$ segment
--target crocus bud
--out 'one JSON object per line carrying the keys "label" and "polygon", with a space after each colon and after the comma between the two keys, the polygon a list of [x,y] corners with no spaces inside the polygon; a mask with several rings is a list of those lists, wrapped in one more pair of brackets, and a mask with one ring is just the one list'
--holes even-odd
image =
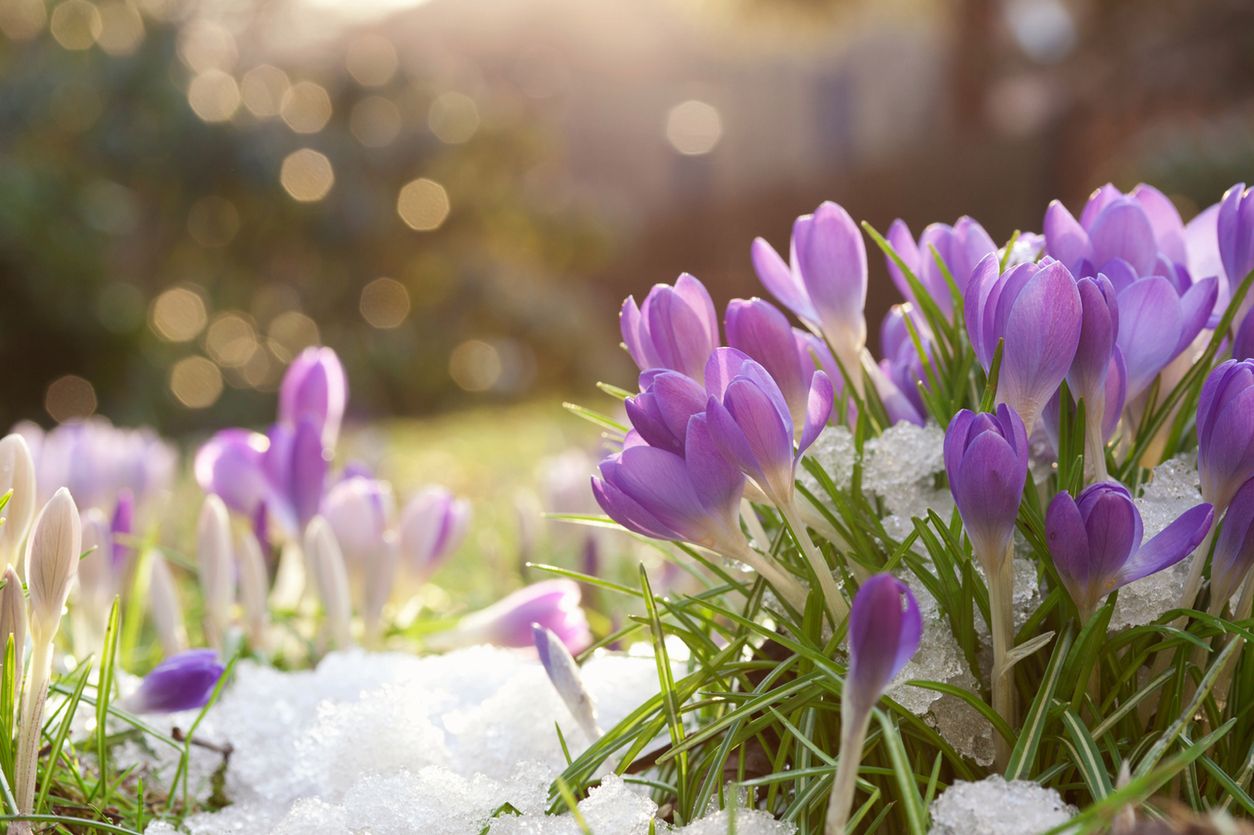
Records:
{"label": "crocus bud", "polygon": [[[978,222],[965,215],[953,224],[934,223],[927,226],[916,244],[903,221],[897,220],[890,227],[887,239],[897,253],[917,277],[946,316],[952,314],[952,293],[936,260],[939,254],[963,297],[973,269],[986,255],[997,252],[997,248],[990,236]],[[912,290],[894,261],[887,257],[890,275],[906,300],[917,303]]]}
{"label": "crocus bud", "polygon": [[1105,385],[1119,327],[1118,309],[1113,285],[1104,275],[1093,278],[1082,278],[1076,283],[1082,310],[1080,334],[1074,358],[1067,376],[1068,383],[1075,396],[1084,398],[1091,408],[1099,399],[1104,402]]}
{"label": "crocus bud", "polygon": [[[1235,291],[1254,268],[1254,189],[1246,188],[1244,183],[1238,183],[1226,191],[1219,205],[1217,225],[1219,255],[1231,289]],[[1253,294],[1248,294],[1242,303],[1241,320],[1248,318],[1247,313],[1254,304]]]}
{"label": "crocus bud", "polygon": [[988,571],[1001,563],[1012,540],[1019,505],[1027,475],[1028,459],[1027,436],[1022,422],[1012,408],[1003,403],[993,415],[962,410],[954,417],[946,431],[944,446],[944,459],[950,488],[975,554]]}
{"label": "crocus bud", "polygon": [[182,606],[179,599],[177,587],[169,567],[162,555],[154,550],[150,555],[150,569],[148,593],[149,607],[149,614],[165,655],[174,655],[182,651],[187,645],[187,639]]}
{"label": "crocus bud", "polygon": [[886,572],[872,576],[862,583],[854,599],[851,610],[848,636],[849,664],[845,683],[847,703],[859,712],[869,711],[900,670],[914,654],[920,642],[922,629],[921,617],[915,598],[907,585]]}
{"label": "crocus bud", "polygon": [[169,713],[200,709],[207,703],[225,670],[215,650],[209,649],[193,649],[168,657],[144,677],[137,689],[122,700],[120,706],[131,713],[140,714]]}
{"label": "crocus bud", "polygon": [[279,422],[295,426],[307,418],[319,429],[324,447],[333,448],[337,440],[347,400],[347,382],[340,360],[332,349],[325,347],[306,348],[290,365],[280,387],[278,414]]}
{"label": "crocus bud", "polygon": [[1211,571],[1211,591],[1212,607],[1221,606],[1235,594],[1254,565],[1254,478],[1245,482],[1236,492],[1225,514],[1212,558]]}
{"label": "crocus bud", "polygon": [[[815,367],[807,354],[808,344],[795,333],[787,318],[776,307],[761,299],[756,298],[747,300],[735,299],[728,304],[724,320],[728,345],[742,352],[763,366],[778,385],[788,406],[795,426],[803,426],[808,398],[810,379]],[[699,409],[704,408],[704,399]]]}
{"label": "crocus bud", "polygon": [[1005,340],[998,381],[997,400],[1013,407],[1030,432],[1045,405],[1064,379],[1074,359],[1081,332],[1082,307],[1075,280],[1061,263],[1048,259],[1018,266],[999,275],[996,254],[984,258],[973,272],[966,297],[966,323],[977,357],[986,370],[991,366],[999,341]]}
{"label": "crocus bud", "polygon": [[1056,200],[1049,204],[1043,223],[1047,254],[1063,262],[1069,269],[1087,275],[1108,271],[1114,261],[1124,262],[1138,277],[1150,275],[1160,257],[1173,264],[1183,264],[1186,260],[1185,232],[1180,216],[1167,198],[1156,189],[1142,184],[1126,196],[1108,183],[1091,195],[1078,221]]}
{"label": "crocus bud", "polygon": [[321,514],[331,527],[343,552],[351,573],[353,567],[367,563],[372,557],[383,549],[385,537],[395,511],[395,504],[390,483],[359,476],[339,481],[322,500]]}
{"label": "crocus bud", "polygon": [[656,284],[639,307],[630,295],[624,302],[620,312],[620,327],[623,340],[632,359],[642,371],[657,368],[679,371],[700,381],[708,357],[719,343],[718,324],[713,303],[706,288],[694,277],[684,272],[673,285]]}
{"label": "crocus bud", "polygon": [[1196,423],[1198,438],[1198,467],[1202,497],[1220,511],[1225,509],[1238,488],[1254,474],[1254,360],[1229,360],[1215,368],[1204,383],[1199,399]]}
{"label": "crocus bud", "polygon": [[821,371],[815,372],[810,379],[805,422],[794,450],[794,430],[791,414],[775,381],[760,364],[747,359],[739,365],[723,389],[713,391],[705,409],[710,435],[727,460],[733,463],[780,507],[791,505],[793,497],[796,465],[800,457],[819,435],[826,424],[833,406],[834,392],[830,379]]}
{"label": "crocus bud", "polygon": [[50,643],[56,635],[68,594],[76,575],[81,551],[81,520],[73,499],[66,488],[59,488],[36,518],[26,547],[26,573],[29,595],[29,613],[32,638],[37,643]]}
{"label": "crocus bud", "polygon": [[25,599],[20,578],[11,564],[5,570],[3,580],[4,585],[0,592],[0,670],[3,669],[6,643],[11,635],[14,643],[15,673],[15,690],[20,693],[27,626],[26,607]]}
{"label": "crocus bud", "polygon": [[8,501],[0,511],[3,522],[0,526],[0,559],[15,561],[32,520],[37,502],[35,469],[30,450],[23,436],[15,433],[0,439],[0,496],[13,491]]}
{"label": "crocus bud", "polygon": [[198,522],[197,541],[198,574],[204,605],[205,631],[208,643],[221,649],[229,623],[235,596],[234,575],[230,520],[224,502],[214,494],[205,499]]}
{"label": "crocus bud", "polygon": [[323,605],[327,640],[333,648],[342,648],[351,644],[351,604],[348,578],[341,550],[330,527],[320,515],[310,522],[305,535],[305,549],[315,586]]}
{"label": "crocus bud", "polygon": [[1148,542],[1142,544],[1143,527],[1140,514],[1127,488],[1115,482],[1101,482],[1089,486],[1074,499],[1067,490],[1057,493],[1046,513],[1046,538],[1058,574],[1084,619],[1093,613],[1106,594],[1136,580],[1171,566],[1187,557],[1207,535],[1213,518],[1210,504],[1200,504],[1188,510]]}
{"label": "crocus bud", "polygon": [[563,640],[550,629],[536,623],[532,625],[534,644],[540,661],[554,688],[590,742],[595,741],[602,735],[596,717],[595,704],[584,686],[579,668]]}
{"label": "crocus bud", "polygon": [[591,636],[585,614],[580,606],[581,594],[578,584],[567,578],[539,582],[518,590],[489,607],[465,617],[456,630],[462,642],[484,642],[506,647],[530,647],[534,645],[533,625],[537,624],[549,630],[570,652],[578,652],[591,643]]}
{"label": "crocus bud", "polygon": [[89,633],[94,637],[103,632],[112,602],[118,591],[118,573],[113,564],[113,537],[110,522],[99,508],[90,508],[82,517],[82,546],[85,556],[79,561],[76,606],[81,608],[89,623]]}
{"label": "crocus bud", "polygon": [[432,486],[418,492],[406,505],[401,514],[397,530],[398,545],[402,559],[409,570],[420,582],[429,578],[442,563],[458,546],[466,533],[470,517],[470,506],[467,501],[455,498],[452,493],[442,487]]}
{"label": "crocus bud", "polygon": [[266,563],[259,544],[251,530],[244,530],[239,535],[235,552],[239,583],[239,595],[250,640],[254,648],[265,648],[270,620],[268,603],[269,579]]}

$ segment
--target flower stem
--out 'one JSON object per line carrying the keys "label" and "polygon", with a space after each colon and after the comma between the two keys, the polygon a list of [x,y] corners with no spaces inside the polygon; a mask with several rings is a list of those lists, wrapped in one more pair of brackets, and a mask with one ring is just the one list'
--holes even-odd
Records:
{"label": "flower stem", "polygon": [[767,581],[781,598],[800,613],[805,611],[806,591],[798,581],[767,558],[760,555],[746,544],[740,547],[730,548],[723,555],[748,565]]}
{"label": "flower stem", "polygon": [[841,727],[841,740],[836,773],[828,804],[825,827],[825,835],[844,835],[851,812],[860,762],[870,717],[870,710],[857,710],[846,696],[842,696]]}
{"label": "flower stem", "polygon": [[[51,641],[36,641],[33,646],[28,682],[21,709],[15,771],[16,797],[19,814],[33,814],[34,805],[39,745],[43,711],[49,688],[52,648]],[[10,826],[10,833],[30,831],[29,823],[23,829],[18,822]]]}
{"label": "flower stem", "polygon": [[[1016,727],[1016,707],[1012,671],[1007,661],[1014,639],[1013,614],[1013,586],[1014,582],[1012,552],[1009,548],[989,573],[990,630],[993,644],[993,664],[991,685],[993,708],[1012,728]],[[1002,770],[1008,761],[1010,752],[1008,743],[999,734],[995,734],[997,767]]]}
{"label": "flower stem", "polygon": [[1103,403],[1101,398],[1093,398],[1094,407],[1091,414],[1086,415],[1085,433],[1086,437],[1085,461],[1090,473],[1092,482],[1106,481],[1108,477],[1105,454],[1105,441],[1103,433]]}
{"label": "flower stem", "polygon": [[807,560],[818,581],[825,603],[834,625],[838,626],[848,615],[849,611],[848,605],[836,582],[831,569],[810,536],[808,530],[798,514],[795,502],[781,504],[779,509]]}

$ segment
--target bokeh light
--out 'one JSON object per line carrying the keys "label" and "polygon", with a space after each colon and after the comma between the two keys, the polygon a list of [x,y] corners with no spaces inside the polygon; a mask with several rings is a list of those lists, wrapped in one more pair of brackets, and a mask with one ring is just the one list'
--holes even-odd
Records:
{"label": "bokeh light", "polygon": [[54,38],[65,49],[79,51],[89,49],[96,41],[103,29],[103,22],[99,11],[96,6],[87,0],[66,0],[53,9],[50,19],[50,29]]}
{"label": "bokeh light", "polygon": [[399,193],[396,210],[404,222],[413,229],[420,231],[431,231],[441,227],[448,215],[451,208],[447,192],[438,182],[425,178],[419,178],[406,184]]}
{"label": "bokeh light", "polygon": [[467,340],[456,346],[450,354],[449,363],[449,373],[455,384],[464,390],[470,392],[482,392],[491,389],[500,379],[502,364],[500,354],[492,344],[481,340]]}
{"label": "bokeh light", "polygon": [[110,0],[99,5],[102,28],[97,40],[98,45],[110,55],[119,56],[132,54],[138,47],[144,36],[145,31],[142,17],[139,12],[131,3],[124,0]]}
{"label": "bokeh light", "polygon": [[363,34],[352,39],[348,46],[345,63],[350,75],[362,86],[375,87],[384,85],[394,76],[398,65],[397,52],[392,42],[384,36],[376,34]]}
{"label": "bokeh light", "polygon": [[399,109],[391,100],[379,95],[371,95],[360,100],[353,107],[350,114],[350,130],[355,138],[365,147],[376,148],[387,146],[396,139],[400,132],[402,124],[402,118]]}
{"label": "bokeh light", "polygon": [[0,4],[0,30],[9,38],[16,41],[30,40],[39,34],[47,23],[47,16],[44,0],[3,0]]}
{"label": "bokeh light", "polygon": [[210,356],[218,365],[228,368],[245,367],[259,348],[259,343],[254,325],[250,319],[237,312],[229,311],[215,316],[206,333],[205,346]]}
{"label": "bokeh light", "polygon": [[246,71],[241,82],[241,92],[244,105],[257,118],[270,118],[278,115],[283,97],[290,87],[290,81],[284,70],[269,64],[263,64]]}
{"label": "bokeh light", "polygon": [[283,94],[280,104],[280,116],[292,131],[302,134],[312,134],[321,131],[330,119],[332,114],[332,107],[329,95],[325,88],[314,82],[305,80],[291,85]]}
{"label": "bokeh light", "polygon": [[428,114],[428,126],[438,139],[447,144],[461,144],[473,137],[480,124],[480,118],[475,101],[467,95],[456,92],[447,92],[436,98],[431,104]]}
{"label": "bokeh light", "polygon": [[321,340],[318,327],[312,318],[298,311],[286,311],[275,317],[267,327],[268,346],[271,352],[283,363],[288,363],[298,355],[304,348],[319,344]]}
{"label": "bokeh light", "polygon": [[194,112],[203,120],[211,123],[228,121],[239,108],[241,101],[240,91],[237,82],[230,74],[218,69],[208,69],[195,76],[190,82],[187,95],[189,104]]}
{"label": "bokeh light", "polygon": [[300,202],[311,202],[318,201],[325,197],[334,184],[334,172],[329,159],[323,154],[308,148],[303,148],[290,153],[284,160],[281,167],[280,180],[283,187],[292,198]]}
{"label": "bokeh light", "polygon": [[195,338],[204,328],[207,322],[207,313],[205,304],[200,292],[184,285],[168,289],[156,297],[150,307],[149,316],[152,329],[163,339],[173,342],[184,342]]}
{"label": "bokeh light", "polygon": [[64,422],[68,420],[88,417],[95,413],[98,405],[96,393],[91,383],[81,376],[70,374],[56,379],[48,386],[45,397],[45,410],[56,422]]}
{"label": "bokeh light", "polygon": [[238,49],[234,37],[229,30],[220,24],[205,18],[201,18],[190,22],[180,29],[178,38],[177,51],[180,60],[191,70],[198,73],[213,69],[228,71],[234,67],[238,59]]}
{"label": "bokeh light", "polygon": [[211,195],[198,200],[189,211],[187,226],[189,234],[199,245],[207,247],[221,247],[230,243],[238,232],[240,224],[239,212],[231,201],[216,195]]}
{"label": "bokeh light", "polygon": [[397,327],[404,322],[410,311],[410,299],[406,287],[397,280],[387,277],[379,277],[366,284],[361,293],[359,307],[363,319],[371,326],[378,329],[389,329]]}
{"label": "bokeh light", "polygon": [[170,390],[179,403],[191,409],[202,409],[212,405],[219,399],[224,387],[222,375],[218,367],[208,359],[200,356],[192,356],[180,360],[172,367],[169,379]]}
{"label": "bokeh light", "polygon": [[718,110],[708,103],[697,100],[687,100],[676,105],[668,111],[665,126],[666,138],[675,150],[684,155],[702,155],[710,152],[716,147],[722,136],[723,128],[721,116]]}

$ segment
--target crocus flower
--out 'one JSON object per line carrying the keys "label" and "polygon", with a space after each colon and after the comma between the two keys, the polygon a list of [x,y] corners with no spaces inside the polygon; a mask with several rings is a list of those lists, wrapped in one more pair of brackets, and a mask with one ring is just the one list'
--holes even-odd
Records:
{"label": "crocus flower", "polygon": [[707,390],[688,375],[672,371],[651,371],[640,374],[641,393],[625,399],[624,406],[628,418],[641,438],[651,446],[682,455],[689,418],[704,411],[708,397]]}
{"label": "crocus flower", "polygon": [[238,536],[235,554],[238,574],[239,596],[249,637],[254,649],[264,649],[270,621],[268,596],[270,588],[268,570],[259,544],[254,534],[248,530],[244,530]]}
{"label": "crocus flower", "polygon": [[28,445],[22,435],[13,433],[0,440],[0,496],[12,491],[6,504],[0,510],[0,517],[4,520],[0,527],[0,560],[7,562],[17,562],[20,549],[33,518],[37,502],[35,467]]}
{"label": "crocus flower", "polygon": [[7,641],[12,636],[14,648],[15,692],[21,693],[21,682],[25,649],[27,620],[25,599],[20,578],[12,565],[7,565],[3,577],[4,586],[0,591],[0,671],[2,671],[7,649]]}
{"label": "crocus flower", "polygon": [[63,487],[57,490],[35,519],[26,548],[26,574],[29,597],[29,610],[31,634],[35,644],[50,643],[58,630],[66,600],[76,575],[81,553],[81,519],[75,503],[68,490]]}
{"label": "crocus flower", "polygon": [[1051,259],[1021,265],[999,275],[996,255],[990,255],[980,262],[972,275],[965,301],[967,327],[977,357],[986,370],[990,368],[999,340],[1005,340],[998,381],[997,400],[1012,406],[1030,432],[1043,408],[1071,368],[1080,338],[1082,315],[1082,306],[1075,279],[1062,264]]}
{"label": "crocus flower", "polygon": [[962,410],[954,417],[946,431],[944,447],[944,458],[950,489],[977,557],[987,567],[1002,560],[1012,539],[1019,505],[1027,475],[1028,455],[1027,436],[1022,422],[1012,408],[1002,404],[993,415]]}
{"label": "crocus flower", "polygon": [[1213,516],[1211,505],[1202,503],[1188,510],[1148,542],[1142,544],[1143,527],[1140,515],[1127,488],[1115,482],[1101,482],[1089,486],[1074,499],[1067,490],[1057,494],[1046,512],[1046,533],[1049,549],[1059,575],[1083,618],[1088,619],[1106,594],[1136,580],[1171,566],[1187,557],[1208,534]]}
{"label": "crocus flower", "polygon": [[149,554],[149,566],[148,603],[149,615],[165,655],[173,655],[182,651],[187,645],[183,608],[179,598],[178,588],[168,564],[159,552],[154,551]]}
{"label": "crocus flower", "polygon": [[1111,263],[1117,260],[1127,263],[1138,277],[1154,274],[1160,255],[1170,264],[1184,264],[1187,259],[1184,228],[1181,218],[1170,201],[1158,189],[1142,184],[1125,196],[1109,184],[1091,194],[1078,222],[1058,200],[1052,201],[1047,209],[1043,225],[1047,253],[1081,276],[1109,271]]}
{"label": "crocus flower", "polygon": [[218,650],[223,646],[235,598],[235,568],[232,549],[230,520],[226,506],[219,497],[211,494],[204,500],[197,528],[197,561],[199,582],[204,604],[204,623],[207,642]]}
{"label": "crocus flower", "polygon": [[540,662],[554,688],[590,742],[602,736],[597,723],[595,705],[583,683],[579,668],[565,643],[550,629],[536,622],[532,626],[533,640]]}
{"label": "crocus flower", "polygon": [[[992,239],[978,222],[964,215],[952,225],[937,222],[928,225],[916,243],[907,225],[899,218],[890,226],[887,239],[902,260],[913,273],[946,316],[952,315],[952,293],[933,252],[939,255],[963,296],[975,266],[987,255],[998,252]],[[904,299],[917,305],[917,300],[903,273],[892,258],[886,257],[889,273]]]}
{"label": "crocus flower", "polygon": [[[1074,396],[1084,400],[1086,407],[1086,462],[1099,479],[1104,479],[1106,474],[1104,445],[1106,424],[1108,380],[1110,369],[1122,362],[1122,355],[1115,357],[1119,318],[1113,285],[1104,275],[1093,278],[1082,278],[1076,283],[1082,310],[1080,335],[1074,359],[1067,375],[1068,384]],[[1123,405],[1122,396],[1118,402],[1108,404],[1116,418]]]}
{"label": "crocus flower", "polygon": [[304,547],[314,586],[322,603],[325,638],[331,648],[343,648],[351,644],[351,624],[352,610],[348,577],[341,550],[330,527],[322,517],[316,515],[305,530]]}
{"label": "crocus flower", "polygon": [[794,426],[791,413],[778,386],[765,368],[751,360],[745,360],[733,373],[722,390],[713,392],[707,403],[706,410],[710,435],[727,460],[732,462],[780,507],[792,505],[796,466],[801,456],[822,431],[832,411],[834,392],[830,379],[821,371],[815,371],[810,380],[805,417],[798,442],[794,449]]}
{"label": "crocus flower", "polygon": [[455,643],[489,643],[505,647],[532,647],[534,643],[533,624],[549,629],[570,652],[579,652],[591,643],[592,638],[585,614],[580,606],[581,594],[578,584],[568,579],[556,579],[535,583],[516,591],[489,607],[465,617],[455,630]]}
{"label": "crocus flower", "polygon": [[857,225],[842,207],[832,202],[823,202],[812,215],[798,217],[793,226],[789,264],[763,238],[755,239],[751,252],[754,265],[760,280],[776,299],[825,337],[843,366],[856,392],[862,392],[862,353],[866,341],[865,304],[867,285],[867,261],[865,245]]}
{"label": "crocus flower", "polygon": [[1238,360],[1245,360],[1254,359],[1254,317],[1246,316],[1241,322],[1233,342],[1232,357]]}
{"label": "crocus flower", "polygon": [[747,300],[735,299],[728,304],[724,321],[728,345],[740,351],[763,366],[778,385],[796,426],[803,426],[807,406],[810,380],[815,368],[808,354],[808,345],[794,330],[785,315],[767,301],[756,298]]}
{"label": "crocus flower", "polygon": [[308,417],[293,425],[277,424],[265,435],[241,429],[228,429],[217,433],[197,452],[194,469],[197,481],[205,491],[219,496],[230,509],[251,519],[263,510],[267,517],[276,521],[287,539],[295,538],[318,510],[322,498],[328,465],[328,453],[322,444],[320,428]]}
{"label": "crocus flower", "polygon": [[1207,378],[1201,390],[1196,421],[1198,440],[1198,467],[1202,496],[1218,510],[1224,510],[1239,487],[1254,475],[1254,360],[1228,360],[1214,369]]}
{"label": "crocus flower", "polygon": [[1217,614],[1237,591],[1254,566],[1254,478],[1247,481],[1236,491],[1223,518],[1223,523],[1216,541],[1211,564],[1211,612]]}
{"label": "crocus flower", "polygon": [[216,652],[211,649],[194,649],[177,654],[163,661],[144,677],[137,689],[123,700],[121,705],[124,709],[137,714],[169,713],[200,709],[208,702],[224,671]]}
{"label": "crocus flower", "polygon": [[629,354],[642,371],[657,368],[676,370],[700,381],[708,356],[719,343],[718,324],[714,306],[708,292],[699,280],[684,272],[673,285],[656,284],[639,307],[630,295],[624,302],[620,312],[620,330]]}
{"label": "crocus flower", "polygon": [[392,591],[397,567],[397,550],[391,526],[396,511],[391,485],[386,482],[361,476],[355,476],[339,482],[323,500],[322,515],[330,525],[342,550],[355,603],[371,636],[377,632],[382,611]]}
{"label": "crocus flower", "polygon": [[305,420],[310,420],[320,431],[324,446],[332,449],[337,441],[347,400],[347,383],[342,365],[336,353],[328,347],[308,347],[287,368],[280,388],[278,411],[279,422],[294,426]]}
{"label": "crocus flower", "polygon": [[430,486],[413,496],[407,503],[401,513],[397,529],[397,541],[401,560],[419,582],[428,579],[451,553],[460,545],[469,525],[471,509],[468,501],[459,499],[444,487]]}
{"label": "crocus flower", "polygon": [[825,831],[834,835],[844,832],[851,808],[857,772],[871,711],[884,691],[917,650],[922,634],[922,620],[915,598],[907,586],[891,574],[876,574],[863,582],[854,599],[849,620],[848,644],[849,664],[842,692],[841,725],[841,741],[838,768],[828,806]]}
{"label": "crocus flower", "polygon": [[[1244,183],[1238,183],[1229,189],[1222,198],[1216,219],[1219,253],[1230,288],[1234,292],[1254,268],[1254,190],[1246,188]],[[1242,308],[1239,315],[1242,320],[1254,304],[1254,294],[1247,294],[1242,303]]]}
{"label": "crocus flower", "polygon": [[1205,326],[1215,303],[1218,287],[1216,278],[1208,278],[1183,286],[1181,282],[1158,275],[1132,280],[1129,274],[1116,268],[1108,273],[1116,290],[1120,321],[1117,343],[1127,366],[1127,396],[1131,401],[1148,389],[1156,376],[1191,345]]}

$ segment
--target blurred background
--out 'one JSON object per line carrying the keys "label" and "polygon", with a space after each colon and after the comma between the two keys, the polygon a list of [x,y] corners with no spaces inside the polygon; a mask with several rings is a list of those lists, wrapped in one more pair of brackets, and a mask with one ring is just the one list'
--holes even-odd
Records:
{"label": "blurred background", "polygon": [[[561,457],[571,446],[595,453],[597,432],[560,409],[567,397],[612,410],[591,385],[601,379],[630,386],[634,376],[617,343],[620,299],[689,270],[708,284],[717,302],[759,292],[747,253],[756,234],[784,247],[793,218],[832,198],[883,230],[899,214],[918,232],[928,222],[972,214],[998,239],[1039,227],[1047,200],[1060,196],[1074,209],[1100,183],[1154,182],[1190,217],[1236,180],[1254,181],[1254,2],[1238,0],[444,0],[0,0],[0,427],[28,419],[46,426],[98,413],[124,425],[150,424],[190,446],[215,427],[269,423],[283,368],[307,344],[330,344],[342,356],[350,380],[350,454],[406,485],[435,479],[479,501],[476,545],[487,573],[527,555],[526,518],[546,479],[585,490],[592,459]],[[872,256],[871,321],[894,301],[881,259]]]}
{"label": "blurred background", "polygon": [[[151,423],[173,436],[269,420],[281,370],[300,347],[320,341],[338,350],[350,373],[352,417],[418,416],[504,402],[556,404],[600,379],[630,383],[630,368],[617,347],[616,309],[622,297],[689,270],[706,282],[717,301],[758,292],[746,252],[755,234],[784,246],[792,218],[830,197],[883,229],[899,213],[915,227],[972,213],[1000,240],[1016,229],[1038,229],[1045,203],[1056,195],[1074,206],[1097,184],[1153,181],[1175,198],[1186,217],[1234,181],[1254,179],[1254,5],[1245,0],[1142,2],[1138,0],[634,0],[0,0],[0,339],[5,377],[0,426],[27,418],[46,425],[98,411],[123,424]],[[891,302],[881,260],[873,258],[872,315]]]}

